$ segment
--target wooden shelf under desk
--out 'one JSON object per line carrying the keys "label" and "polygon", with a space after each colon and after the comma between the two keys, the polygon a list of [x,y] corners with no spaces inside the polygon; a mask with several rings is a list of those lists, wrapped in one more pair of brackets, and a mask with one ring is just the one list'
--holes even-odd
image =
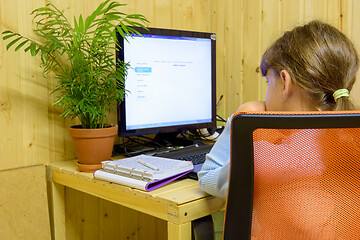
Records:
{"label": "wooden shelf under desk", "polygon": [[52,163],[47,166],[48,176],[48,180],[51,184],[53,222],[54,228],[53,230],[55,239],[66,239],[65,208],[64,192],[66,187],[74,189],[115,203],[150,215],[163,220],[167,221],[168,239],[178,239],[180,240],[191,239],[191,221],[224,209],[225,200],[214,197],[203,192],[196,181],[191,179],[187,179],[177,180],[150,192],[148,192],[117,184],[101,180],[95,179],[91,173],[87,173],[79,172],[76,166],[76,160],[73,161],[68,161]]}

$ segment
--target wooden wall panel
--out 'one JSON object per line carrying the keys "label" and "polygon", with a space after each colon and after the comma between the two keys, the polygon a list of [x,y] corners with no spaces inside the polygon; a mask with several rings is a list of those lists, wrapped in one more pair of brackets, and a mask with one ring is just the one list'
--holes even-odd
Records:
{"label": "wooden wall panel", "polygon": [[[342,19],[341,17],[342,26],[341,24],[342,29],[352,40],[357,48],[357,50],[360,54],[360,29],[359,25],[360,19],[360,5],[358,1],[354,0],[342,0],[340,6]],[[360,106],[360,80],[357,81],[352,91],[351,96],[354,100],[357,105]],[[360,77],[360,72],[359,74],[358,72],[357,77],[359,79]]]}
{"label": "wooden wall panel", "polygon": [[47,204],[47,197],[45,179],[45,168],[43,164],[35,166],[17,169],[5,170],[0,171],[0,180],[1,184],[0,191],[0,239],[4,239],[21,240],[25,239],[50,240],[50,229],[49,216]]}
{"label": "wooden wall panel", "polygon": [[[47,104],[48,102],[47,85],[42,76],[39,64],[39,60],[32,58],[26,54],[18,52],[6,51],[4,42],[1,39],[0,59],[1,57],[0,73],[1,77],[0,86],[0,148],[0,169],[6,169],[32,165],[41,163],[49,156]],[[41,6],[41,0],[27,1],[23,3],[20,1],[8,1],[0,0],[1,21],[0,32],[8,28],[21,32],[30,37],[34,36],[31,30],[31,17],[29,14],[33,8]]]}
{"label": "wooden wall panel", "polygon": [[[248,91],[244,92],[245,86],[244,78],[249,76],[245,73],[251,63],[243,50],[246,45],[245,37],[253,37],[253,34],[246,29],[246,20],[244,20],[250,11],[245,7],[249,6],[245,3],[255,3],[258,1],[247,1],[243,3],[239,1],[228,1],[225,5],[225,14],[224,35],[225,45],[223,54],[226,58],[224,61],[224,68],[225,72],[224,81],[224,97],[226,100],[226,104],[225,113],[233,112],[236,111],[241,102],[245,101]],[[245,18],[237,11],[242,8]],[[228,102],[232,102],[236,104],[229,105]],[[250,56],[253,53],[247,52]],[[225,117],[228,117],[228,113]]]}
{"label": "wooden wall panel", "polygon": [[166,0],[155,0],[154,3],[156,7],[154,7],[154,17],[152,22],[151,23],[155,26],[159,27],[160,28],[167,28],[170,26],[172,26],[172,9],[171,5],[172,1]]}
{"label": "wooden wall panel", "polygon": [[[10,51],[6,51],[6,43],[0,39],[0,103],[1,107],[0,112],[0,169],[6,169],[32,165],[54,161],[60,161],[65,159],[66,146],[66,142],[70,142],[64,120],[59,118],[59,110],[52,108],[52,99],[49,94],[52,90],[53,82],[49,79],[44,79],[40,65],[40,60],[31,56],[27,53],[20,51],[15,53],[13,47]],[[28,37],[37,39],[32,30],[32,17],[30,14],[33,9],[43,6],[45,2],[44,0],[23,1],[19,0],[12,1],[0,0],[1,21],[0,32],[8,29],[19,32]],[[72,150],[68,155],[68,159],[76,157]],[[69,149],[73,149],[70,145]]]}
{"label": "wooden wall panel", "polygon": [[225,48],[225,18],[226,20],[225,13],[225,6],[224,2],[214,0],[210,2],[209,11],[210,11],[209,16],[210,32],[216,33],[216,52],[217,66],[216,70],[217,82],[217,87],[216,91],[217,95],[217,102],[221,96],[225,96],[219,103],[217,110],[217,114],[223,117],[227,117],[225,112],[227,99],[225,92],[225,83],[227,82],[225,79],[225,61],[226,55],[224,54]]}
{"label": "wooden wall panel", "polygon": [[[261,44],[260,48],[262,49],[261,55],[258,63],[260,66],[261,57],[264,52],[277,38],[281,36],[282,22],[282,12],[283,6],[281,5],[282,1],[277,0],[273,0],[269,1],[264,0],[262,3],[261,16],[261,38],[260,40]],[[257,94],[259,95],[258,100],[265,101],[265,98],[267,89],[267,85],[265,79],[261,77],[260,71],[258,68],[259,77],[256,79],[260,82]],[[251,100],[256,100],[255,98]]]}
{"label": "wooden wall panel", "polygon": [[263,52],[262,48],[261,35],[261,13],[262,0],[255,0],[253,1],[244,1],[244,13],[243,35],[240,37],[243,42],[243,58],[244,76],[243,86],[244,90],[243,95],[244,97],[243,102],[257,100],[260,86],[260,76],[257,70],[259,66],[261,56]]}

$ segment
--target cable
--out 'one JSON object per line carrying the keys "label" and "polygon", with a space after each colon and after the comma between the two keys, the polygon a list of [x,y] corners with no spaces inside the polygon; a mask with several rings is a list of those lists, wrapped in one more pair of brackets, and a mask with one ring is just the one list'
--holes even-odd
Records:
{"label": "cable", "polygon": [[[144,152],[162,150],[166,148],[172,148],[176,147],[169,141],[163,140],[163,144],[150,137],[142,135],[138,135],[140,136],[126,137],[122,138],[122,143],[114,145],[113,152],[113,156],[120,155],[130,156],[134,154],[140,154]],[[205,129],[197,129],[193,130],[183,131],[179,133],[184,139],[200,142],[197,144],[204,144],[204,141],[213,141],[217,139],[221,133],[222,130],[219,130],[219,128],[214,129],[210,129],[203,128]],[[225,122],[227,121],[220,116],[216,114],[216,122]]]}
{"label": "cable", "polygon": [[226,120],[219,115],[216,115],[217,118],[220,118],[216,120],[218,121],[221,122],[228,122]]}

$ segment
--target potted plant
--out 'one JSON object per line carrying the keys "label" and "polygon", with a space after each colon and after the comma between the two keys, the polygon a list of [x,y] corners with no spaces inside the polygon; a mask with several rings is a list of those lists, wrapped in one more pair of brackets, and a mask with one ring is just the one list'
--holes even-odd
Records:
{"label": "potted plant", "polygon": [[[85,19],[81,15],[71,24],[61,11],[50,2],[44,7],[37,8],[32,12],[35,32],[42,40],[36,41],[9,30],[3,32],[3,40],[8,40],[7,50],[14,45],[16,51],[22,49],[34,56],[40,55],[42,67],[45,75],[50,72],[54,73],[57,84],[52,93],[56,98],[55,105],[64,109],[60,116],[80,119],[81,125],[69,127],[69,131],[72,136],[79,161],[78,165],[81,171],[93,171],[101,167],[101,162],[110,158],[117,129],[117,125],[110,125],[107,121],[107,114],[116,110],[116,105],[122,101],[125,91],[121,86],[124,82],[127,72],[128,64],[115,59],[116,50],[119,46],[116,40],[116,31],[126,39],[129,33],[139,33],[131,26],[144,27],[148,20],[141,14],[126,14],[117,10],[118,7],[126,5],[110,0],[106,0],[99,5],[94,12]],[[90,143],[94,136],[106,141],[103,149],[102,143]],[[74,141],[80,138],[80,144]],[[100,134],[105,131],[105,137]],[[110,140],[105,139],[110,136]],[[81,147],[81,143],[86,145]],[[85,153],[80,152],[85,149]]]}

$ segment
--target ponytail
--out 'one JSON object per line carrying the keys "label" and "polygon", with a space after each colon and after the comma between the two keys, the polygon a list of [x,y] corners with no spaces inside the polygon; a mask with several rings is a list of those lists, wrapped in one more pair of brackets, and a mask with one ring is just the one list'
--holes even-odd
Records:
{"label": "ponytail", "polygon": [[343,97],[339,99],[338,99],[334,106],[333,111],[337,111],[352,110],[357,110],[358,108],[354,105],[352,100],[348,97]]}

